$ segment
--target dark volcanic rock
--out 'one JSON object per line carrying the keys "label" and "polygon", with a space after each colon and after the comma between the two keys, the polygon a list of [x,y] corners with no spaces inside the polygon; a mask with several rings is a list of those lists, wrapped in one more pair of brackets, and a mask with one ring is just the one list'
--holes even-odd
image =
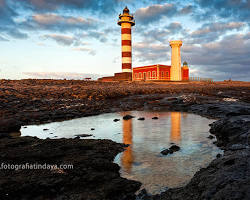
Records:
{"label": "dark volcanic rock", "polygon": [[156,120],[158,119],[158,117],[154,117],[151,119]]}
{"label": "dark volcanic rock", "polygon": [[60,139],[54,140],[50,139],[42,140],[30,137],[22,137],[13,139],[4,138],[0,140],[0,150],[2,153],[0,159],[0,163],[20,165],[28,163],[33,164],[37,163],[42,165],[46,164],[59,166],[62,164],[71,166],[67,169],[40,169],[0,170],[0,199],[8,199],[12,200],[25,199],[64,199],[105,200],[130,200],[134,199],[134,193],[139,189],[141,184],[138,182],[121,178],[119,174],[119,166],[113,162],[114,157],[123,150],[124,145],[113,142],[109,140],[90,140]]}
{"label": "dark volcanic rock", "polygon": [[162,151],[161,150],[161,154],[166,155],[174,153],[173,152],[173,151],[169,149],[166,149]]}
{"label": "dark volcanic rock", "polygon": [[202,114],[203,115],[213,117],[211,116],[218,117],[229,117],[243,115],[250,115],[250,105],[245,103],[235,102],[237,103],[221,102],[217,103],[213,102],[211,105],[211,103],[207,104],[205,103],[192,105],[189,109],[191,111],[198,114]]}
{"label": "dark volcanic rock", "polygon": [[180,147],[176,145],[172,145],[169,149],[164,149],[166,150],[161,151],[161,154],[166,155],[171,154],[175,152],[180,150]]}
{"label": "dark volcanic rock", "polygon": [[142,121],[146,119],[144,117],[140,117],[139,119],[138,117],[138,120],[142,120]]}
{"label": "dark volcanic rock", "polygon": [[112,121],[116,122],[120,121],[120,119],[115,119]]}
{"label": "dark volcanic rock", "polygon": [[218,154],[217,153],[216,158],[219,158],[223,155],[219,154]]}
{"label": "dark volcanic rock", "polygon": [[213,139],[214,139],[214,136],[212,135],[210,135],[206,138]]}
{"label": "dark volcanic rock", "polygon": [[171,150],[174,152],[181,150],[180,149],[180,147],[176,145],[173,145],[168,149]]}
{"label": "dark volcanic rock", "polygon": [[0,132],[0,139],[3,138],[7,137],[11,137],[10,133],[6,133]]}
{"label": "dark volcanic rock", "polygon": [[133,118],[135,117],[130,115],[126,115],[122,118],[125,120],[128,120]]}
{"label": "dark volcanic rock", "polygon": [[221,144],[225,147],[229,147],[234,144],[242,144],[246,145],[249,140],[250,136],[250,115],[241,115],[239,116],[235,116],[227,118],[224,118],[215,122],[211,125],[211,129],[210,132],[215,135],[216,135],[218,142],[223,143]]}
{"label": "dark volcanic rock", "polygon": [[89,137],[94,135],[91,134],[78,134],[74,136],[85,137]]}
{"label": "dark volcanic rock", "polygon": [[148,194],[146,190],[144,189],[142,189],[137,196],[136,200],[142,200],[146,199],[144,200],[148,199],[148,200],[152,198],[152,195]]}
{"label": "dark volcanic rock", "polygon": [[21,127],[21,123],[16,120],[12,119],[0,119],[0,133],[3,133],[16,132],[20,131]]}

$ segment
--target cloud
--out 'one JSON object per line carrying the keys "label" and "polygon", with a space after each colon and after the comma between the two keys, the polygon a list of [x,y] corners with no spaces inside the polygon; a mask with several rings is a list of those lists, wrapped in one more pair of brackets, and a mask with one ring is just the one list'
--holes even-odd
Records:
{"label": "cloud", "polygon": [[43,12],[59,10],[70,10],[74,9],[87,11],[85,10],[88,10],[94,12],[100,12],[106,14],[107,14],[114,11],[117,5],[119,4],[120,0],[104,0],[106,1],[100,0],[21,0],[23,1],[18,1],[17,4],[18,4],[25,7],[26,9],[30,9],[36,11]]}
{"label": "cloud", "polygon": [[211,32],[223,32],[223,33],[227,31],[236,29],[237,30],[241,29],[246,24],[243,22],[231,22],[227,23],[217,22],[215,23],[204,24],[201,29],[199,29],[193,32],[191,35],[195,37],[196,36],[200,37],[199,36],[207,34]]}
{"label": "cloud", "polygon": [[168,52],[170,52],[170,48],[168,44],[167,45],[163,44],[150,44],[147,42],[142,42],[138,43],[135,43],[133,46],[135,56],[133,58],[137,59],[137,61],[142,62],[149,62],[147,63],[160,62],[167,61],[169,59],[169,55]]}
{"label": "cloud", "polygon": [[17,16],[17,13],[8,5],[6,0],[0,0],[0,25],[1,27],[5,25],[11,25],[15,24],[13,20],[14,19],[12,18]]}
{"label": "cloud", "polygon": [[206,43],[198,46],[196,45],[188,45],[186,50],[185,44],[184,46],[182,47],[183,53],[192,57],[192,63],[198,65],[222,65],[235,64],[249,66],[250,60],[249,56],[247,56],[250,52],[250,41],[245,39],[245,35],[243,34],[234,34],[225,37],[221,41],[215,42]]}
{"label": "cloud", "polygon": [[202,27],[194,31],[190,34],[190,37],[195,40],[193,40],[193,43],[204,43],[214,41],[224,34],[233,30],[237,30],[238,31],[245,27],[246,23],[242,22],[227,22],[229,23],[221,22],[216,22],[214,23],[207,23],[202,25]]}
{"label": "cloud", "polygon": [[158,20],[165,16],[166,17],[171,17],[175,15],[177,11],[176,5],[167,3],[165,4],[156,4],[143,8],[138,9],[135,13],[136,20],[140,23],[145,25],[150,23],[153,22],[160,21]]}
{"label": "cloud", "polygon": [[97,24],[96,25],[96,20],[89,18],[76,17],[59,15],[54,13],[47,13],[43,14],[37,14],[32,16],[28,19],[25,21],[21,23],[21,25],[24,29],[33,30],[43,30],[56,31],[65,32],[75,30],[87,30],[95,28]]}
{"label": "cloud", "polygon": [[[64,5],[68,5],[71,9],[70,5],[77,5],[77,1],[81,4],[88,4],[88,1],[80,1],[76,0],[72,1],[46,0],[30,0],[14,1],[0,0],[0,33],[3,33],[13,38],[22,39],[28,38],[28,34],[26,32],[42,31],[57,32],[72,32],[87,31],[92,29],[96,29],[98,25],[98,21],[92,18],[87,17],[87,18],[72,16],[61,14],[63,9],[64,9]],[[62,10],[53,10],[53,12],[49,9],[45,13],[45,8],[50,8],[57,8]],[[63,12],[68,14],[72,14],[73,10],[68,10],[71,12]],[[42,9],[44,11],[43,13],[39,13],[38,9]],[[27,15],[23,15],[24,11],[28,13]],[[71,7],[76,10],[77,10],[77,7]],[[28,11],[33,10],[30,12]],[[101,40],[104,41],[104,39]]]}
{"label": "cloud", "polygon": [[89,78],[89,77],[95,80],[98,78],[102,77],[104,75],[94,74],[81,73],[69,72],[23,72],[23,74],[31,78],[46,79],[80,79]]}
{"label": "cloud", "polygon": [[172,34],[175,34],[180,32],[184,30],[181,24],[182,23],[177,22],[174,22],[170,23],[167,27],[166,25],[166,29]]}
{"label": "cloud", "polygon": [[9,6],[8,1],[4,0],[0,0],[0,32],[12,37],[19,39],[25,39],[29,36],[25,33],[22,33],[18,28],[15,21],[13,19],[19,15]]}
{"label": "cloud", "polygon": [[249,13],[250,5],[250,1],[248,0],[208,0],[210,1],[204,0],[198,0],[196,1],[198,5],[203,11],[203,12],[196,16],[197,20],[204,20],[210,16],[218,16],[225,19],[237,19],[241,21],[250,21],[250,11]]}
{"label": "cloud", "polygon": [[28,34],[21,32],[17,29],[13,29],[15,28],[8,30],[7,33],[8,35],[14,37],[12,38],[21,39],[27,39],[28,38]]}
{"label": "cloud", "polygon": [[149,43],[156,43],[157,41],[161,42],[165,42],[168,38],[170,33],[170,31],[166,29],[155,29],[153,30],[149,30],[145,32],[140,33],[143,37],[142,41]]}
{"label": "cloud", "polygon": [[177,22],[173,22],[168,25],[160,29],[161,28],[157,28],[146,30],[147,31],[137,32],[137,33],[143,37],[143,41],[147,41],[149,43],[154,43],[157,41],[164,43],[168,43],[168,41],[174,38],[175,38],[176,34],[179,34],[186,35],[186,33],[184,29],[181,24],[182,23]]}
{"label": "cloud", "polygon": [[10,41],[5,38],[1,36],[0,37],[0,41]]}
{"label": "cloud", "polygon": [[78,51],[87,52],[91,55],[93,56],[96,55],[96,52],[93,50],[89,48],[81,47],[76,47],[78,48],[73,48],[74,51]]}
{"label": "cloud", "polygon": [[191,13],[194,12],[195,8],[193,5],[189,5],[185,7],[184,7],[179,11],[180,15],[186,15]]}
{"label": "cloud", "polygon": [[99,40],[99,41],[104,43],[107,42],[108,38],[107,40],[107,34],[103,33],[105,32],[93,31],[90,31],[86,32],[80,35],[80,37],[87,38],[93,38]]}
{"label": "cloud", "polygon": [[211,78],[222,79],[228,78],[229,75],[235,79],[245,80],[249,81],[250,73],[250,57],[247,55],[250,55],[250,40],[246,38],[249,33],[247,34],[234,34],[224,37],[221,41],[213,42],[208,43],[200,45],[187,45],[183,44],[182,52],[182,56],[183,60],[186,60],[197,69],[201,74],[205,74],[209,72]]}
{"label": "cloud", "polygon": [[82,43],[79,38],[72,36],[57,34],[47,34],[45,35],[44,35],[40,38],[46,39],[50,39],[55,41],[60,45],[67,46],[71,46],[71,45],[75,46],[79,46],[87,43]]}
{"label": "cloud", "polygon": [[[189,15],[193,14],[197,8],[197,6],[193,5],[187,5],[183,7],[181,3],[179,2],[173,1],[173,3],[158,4],[154,4],[146,7],[137,9],[135,13],[135,17],[136,21],[143,25],[147,25],[153,22],[157,22],[164,18],[171,18],[176,16]],[[156,1],[159,3],[162,1]]]}

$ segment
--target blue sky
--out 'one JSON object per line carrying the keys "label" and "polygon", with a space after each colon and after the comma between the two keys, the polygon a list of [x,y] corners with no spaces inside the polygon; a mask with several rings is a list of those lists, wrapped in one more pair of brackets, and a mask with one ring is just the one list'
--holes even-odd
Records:
{"label": "blue sky", "polygon": [[166,1],[158,0],[41,0],[0,0],[0,78],[12,79],[29,78],[78,78],[100,74],[111,74],[121,71],[121,41],[120,28],[117,24],[118,16],[126,5],[135,16],[136,24],[132,31],[133,57],[133,67],[154,64],[170,64],[171,49],[168,44],[170,40],[183,40],[183,45],[181,49],[182,62],[186,60],[190,64],[191,76],[208,77],[217,80],[228,79],[250,81],[250,33],[249,29],[250,23],[250,0],[195,0],[191,1],[185,0],[173,0]]}

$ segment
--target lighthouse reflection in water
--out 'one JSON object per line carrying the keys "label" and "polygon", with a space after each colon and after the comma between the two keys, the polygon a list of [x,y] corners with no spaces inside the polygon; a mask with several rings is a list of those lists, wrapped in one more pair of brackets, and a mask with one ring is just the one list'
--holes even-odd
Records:
{"label": "lighthouse reflection in water", "polygon": [[[212,144],[212,141],[207,138],[209,134],[209,128],[208,124],[214,122],[212,120],[191,114],[176,112],[125,112],[120,114],[123,116],[127,114],[138,116],[145,117],[145,121],[140,121],[135,118],[128,120],[123,120],[122,123],[123,138],[122,142],[129,145],[124,152],[118,155],[115,160],[121,167],[120,173],[124,177],[142,182],[142,188],[146,188],[148,192],[155,194],[165,190],[168,187],[179,187],[187,183],[192,177],[194,173],[211,162],[220,151],[217,147]],[[161,155],[159,152],[165,148],[169,148],[173,143],[181,147],[181,151],[165,156]],[[156,115],[159,119],[154,121],[153,119]]]}
{"label": "lighthouse reflection in water", "polygon": [[[133,125],[132,119],[128,120],[123,120],[123,143],[125,144],[129,144],[129,145],[123,153],[121,158],[122,166],[127,173],[130,173],[134,161],[133,150],[133,134],[132,123]],[[168,113],[164,115],[167,116],[171,115],[171,129],[170,142],[173,144],[179,144],[179,143],[181,139],[181,113],[179,112],[172,112],[170,113],[172,114]],[[185,113],[183,113],[183,117],[187,116],[187,114]],[[152,115],[151,117],[155,116],[156,115]]]}
{"label": "lighthouse reflection in water", "polygon": [[[41,138],[74,138],[78,134],[91,134],[94,136],[83,139],[110,139],[116,142],[130,144],[125,151],[117,155],[114,162],[121,166],[120,174],[124,177],[142,182],[142,188],[146,188],[151,194],[159,193],[167,187],[178,187],[186,184],[199,169],[209,164],[221,151],[214,145],[212,141],[207,138],[209,134],[209,125],[213,120],[202,117],[198,115],[176,112],[131,111],[132,112],[112,113],[104,114],[65,121],[39,125],[31,125],[21,129],[22,136],[35,136]],[[166,156],[161,155],[161,151],[170,147],[173,143],[181,147],[180,151],[174,153]],[[129,120],[123,120],[122,118],[126,113],[136,117]],[[145,117],[144,121],[138,120],[139,117]],[[120,121],[116,122],[112,120],[119,117]],[[158,117],[158,120],[153,120],[152,117]],[[47,128],[50,131],[42,131]]]}

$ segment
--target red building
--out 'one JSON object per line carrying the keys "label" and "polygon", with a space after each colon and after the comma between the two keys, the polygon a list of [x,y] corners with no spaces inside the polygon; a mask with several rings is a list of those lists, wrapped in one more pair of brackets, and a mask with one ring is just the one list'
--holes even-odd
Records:
{"label": "red building", "polygon": [[153,65],[140,67],[133,68],[133,79],[134,81],[147,80],[170,80],[170,70],[171,66],[166,65],[162,65],[158,64],[157,65]]}
{"label": "red building", "polygon": [[[137,67],[133,68],[133,81],[139,81],[143,80],[147,81],[151,80],[170,81],[170,76],[171,66],[167,65],[155,64],[157,65],[151,65],[147,66]],[[181,69],[182,75],[182,80],[185,81],[189,80],[189,69],[186,61],[185,63],[184,61],[183,66]]]}

